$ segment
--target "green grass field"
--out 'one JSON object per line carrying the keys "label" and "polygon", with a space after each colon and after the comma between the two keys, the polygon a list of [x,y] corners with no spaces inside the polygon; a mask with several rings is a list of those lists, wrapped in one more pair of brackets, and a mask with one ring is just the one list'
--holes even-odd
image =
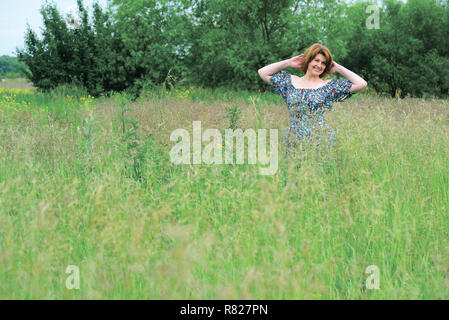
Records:
{"label": "green grass field", "polygon": [[[288,114],[281,98],[273,94],[190,89],[171,92],[148,92],[131,104],[122,94],[111,98],[92,99],[79,90],[60,89],[43,95],[23,85],[22,89],[0,88],[0,299],[449,299],[449,167],[449,101],[409,98],[397,100],[359,93],[346,102],[334,104],[334,110],[327,114],[328,123],[336,132],[338,142],[327,158],[316,157],[313,152],[301,162],[283,156],[282,135],[288,123]],[[225,111],[236,104],[241,108],[238,128],[279,128],[279,170],[272,176],[259,175],[258,165],[173,165],[170,160],[170,133],[177,128],[191,129],[193,120],[201,120],[203,127],[223,130],[230,125]],[[379,267],[380,289],[366,288],[366,268],[371,265]],[[70,290],[66,286],[68,265],[79,267],[80,289]]]}

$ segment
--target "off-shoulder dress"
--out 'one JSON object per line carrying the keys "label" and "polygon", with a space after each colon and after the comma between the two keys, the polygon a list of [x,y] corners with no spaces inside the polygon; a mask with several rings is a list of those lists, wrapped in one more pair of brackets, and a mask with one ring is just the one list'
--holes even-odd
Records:
{"label": "off-shoulder dress", "polygon": [[285,101],[290,112],[290,123],[284,135],[284,142],[288,150],[292,148],[295,148],[305,140],[310,141],[318,146],[324,146],[328,148],[334,144],[335,138],[335,133],[326,123],[324,117],[325,112],[332,109],[332,103],[346,100],[352,96],[350,89],[353,83],[345,79],[333,79],[320,88],[310,89],[297,88],[292,85],[291,75],[282,70],[271,76],[271,84],[274,89]]}

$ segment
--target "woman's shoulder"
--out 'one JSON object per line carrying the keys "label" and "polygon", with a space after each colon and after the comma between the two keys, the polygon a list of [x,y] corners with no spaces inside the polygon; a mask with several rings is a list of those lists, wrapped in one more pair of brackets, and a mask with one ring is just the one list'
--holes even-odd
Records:
{"label": "woman's shoulder", "polygon": [[271,75],[270,80],[271,84],[277,84],[282,83],[286,84],[290,82],[291,80],[291,75],[286,72],[287,71],[281,70]]}
{"label": "woman's shoulder", "polygon": [[273,74],[273,76],[275,75],[281,78],[286,78],[284,79],[291,78],[291,75],[285,71],[283,70],[281,70]]}
{"label": "woman's shoulder", "polygon": [[336,79],[334,78],[335,79],[330,79],[328,83],[330,83],[330,87],[334,88],[339,89],[345,88],[349,86],[349,88],[352,84],[349,80],[341,78]]}

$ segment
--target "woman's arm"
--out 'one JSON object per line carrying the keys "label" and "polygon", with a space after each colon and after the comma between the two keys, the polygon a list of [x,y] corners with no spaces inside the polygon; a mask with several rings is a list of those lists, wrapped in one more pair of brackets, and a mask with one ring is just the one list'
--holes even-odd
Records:
{"label": "woman's arm", "polygon": [[362,78],[355,73],[344,67],[335,62],[334,63],[333,67],[330,72],[331,73],[337,72],[339,73],[353,83],[350,90],[352,94],[361,90],[367,86],[367,82]]}
{"label": "woman's arm", "polygon": [[302,53],[301,55],[282,61],[271,64],[259,69],[258,73],[262,80],[269,84],[271,83],[271,75],[276,73],[279,71],[289,67],[298,68],[300,69],[303,55]]}

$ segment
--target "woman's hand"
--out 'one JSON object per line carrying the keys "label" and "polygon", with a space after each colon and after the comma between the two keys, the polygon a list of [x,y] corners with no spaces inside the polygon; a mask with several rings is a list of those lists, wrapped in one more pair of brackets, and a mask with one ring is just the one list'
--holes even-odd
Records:
{"label": "woman's hand", "polygon": [[330,74],[337,72],[338,72],[338,67],[339,69],[340,65],[334,61],[332,64],[332,65],[329,71]]}
{"label": "woman's hand", "polygon": [[294,57],[290,59],[289,60],[289,66],[295,68],[301,68],[302,66],[302,62],[304,55],[305,54],[301,54],[299,55]]}

